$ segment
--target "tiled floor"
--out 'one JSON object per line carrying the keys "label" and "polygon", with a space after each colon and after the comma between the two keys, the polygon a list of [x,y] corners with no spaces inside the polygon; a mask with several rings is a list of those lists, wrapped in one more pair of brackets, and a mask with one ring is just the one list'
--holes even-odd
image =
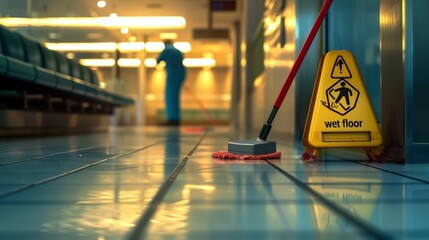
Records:
{"label": "tiled floor", "polygon": [[228,138],[228,129],[216,129],[209,131],[199,128],[120,128],[108,133],[59,137],[0,140],[0,239],[187,239],[377,239],[429,239],[429,164],[408,165],[388,164],[369,164],[362,153],[342,150],[325,153],[323,162],[303,163],[300,159],[302,146],[278,141],[278,147],[282,154],[281,160],[263,161],[234,161],[212,159],[211,155],[214,151],[225,149]]}

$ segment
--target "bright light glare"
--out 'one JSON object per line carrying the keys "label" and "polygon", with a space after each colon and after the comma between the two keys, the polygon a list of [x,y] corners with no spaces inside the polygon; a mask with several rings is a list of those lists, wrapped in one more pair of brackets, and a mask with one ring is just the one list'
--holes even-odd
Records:
{"label": "bright light glare", "polygon": [[[164,43],[160,42],[147,42],[146,45],[146,50],[149,52],[161,52],[164,48]],[[188,42],[177,42],[173,43],[173,45],[182,52],[186,53],[191,51],[191,44]]]}
{"label": "bright light glare", "polygon": [[101,28],[99,27],[108,28],[121,28],[125,27],[130,28],[155,29],[179,29],[185,28],[186,24],[185,18],[181,16],[146,16],[142,17],[68,17],[46,18],[0,18],[0,24],[10,27],[21,27],[25,26],[38,27],[64,27]]}
{"label": "bright light glare", "polygon": [[128,39],[129,42],[136,42],[137,38],[134,36],[130,36]]}
{"label": "bright light glare", "polygon": [[183,64],[187,67],[214,67],[216,64],[216,60],[212,58],[186,58],[183,60]]}
{"label": "bright light glare", "polygon": [[[96,67],[110,67],[114,65],[116,60],[112,59],[80,59],[80,62],[82,65]],[[140,66],[141,62],[141,60],[137,58],[122,58],[118,60],[118,65],[121,67],[136,67]]]}
{"label": "bright light glare", "polygon": [[[164,48],[164,44],[161,42],[147,42],[146,44],[143,42],[122,42],[118,43],[110,42],[86,43],[80,42],[82,43],[45,43],[46,47],[52,50],[61,51],[85,51],[92,52],[109,51],[113,51],[119,48],[119,51],[133,52],[134,51],[142,51],[146,47],[146,52],[161,52]],[[186,42],[175,42],[174,46],[184,53],[190,52],[192,48],[190,43]]]}
{"label": "bright light glare", "polygon": [[115,60],[113,59],[80,59],[80,63],[83,65],[88,66],[107,67],[110,67],[114,65],[115,64]]}
{"label": "bright light glare", "polygon": [[45,43],[46,47],[52,50],[59,51],[112,51],[116,50],[117,46],[117,44],[113,42],[99,42],[95,43]]}
{"label": "bright light glare", "polygon": [[169,32],[163,32],[165,33],[160,33],[159,36],[160,39],[176,39],[178,37],[177,33]]}
{"label": "bright light glare", "polygon": [[119,51],[127,52],[138,51],[142,51],[144,48],[144,43],[142,42],[120,42],[118,47],[119,49]]}
{"label": "bright light glare", "polygon": [[136,67],[140,66],[141,62],[141,60],[137,58],[122,58],[118,60],[118,65],[122,67]]}
{"label": "bright light glare", "polygon": [[123,34],[128,34],[129,32],[129,28],[124,27],[120,29],[120,32]]}
{"label": "bright light glare", "polygon": [[[215,67],[216,63],[215,59],[207,58],[186,58],[182,61],[186,67]],[[112,67],[115,63],[114,59],[108,59],[80,59],[80,63],[86,66],[99,67]],[[118,65],[122,67],[137,67],[141,65],[141,60],[137,58],[122,58],[118,60]],[[157,67],[156,59],[152,58],[147,58],[144,62],[146,67]],[[164,64],[159,64],[162,66]]]}
{"label": "bright light glare", "polygon": [[147,42],[146,45],[146,50],[149,52],[161,52],[164,48],[164,44],[161,42]]}
{"label": "bright light glare", "polygon": [[97,6],[100,8],[102,8],[106,7],[107,4],[106,1],[101,0],[97,2]]}
{"label": "bright light glare", "polygon": [[[182,61],[186,68],[187,67],[214,67],[216,64],[216,60],[212,58],[186,58]],[[155,67],[156,65],[156,60],[152,58],[147,58],[145,61],[145,66],[148,67]]]}
{"label": "bright light glare", "polygon": [[152,58],[149,58],[145,59],[144,63],[146,67],[155,67],[157,64],[156,59]]}
{"label": "bright light glare", "polygon": [[210,52],[206,52],[202,54],[204,58],[213,58],[214,56],[214,54]]}
{"label": "bright light glare", "polygon": [[188,42],[175,42],[173,45],[182,52],[185,52],[186,53],[191,51],[191,44]]}

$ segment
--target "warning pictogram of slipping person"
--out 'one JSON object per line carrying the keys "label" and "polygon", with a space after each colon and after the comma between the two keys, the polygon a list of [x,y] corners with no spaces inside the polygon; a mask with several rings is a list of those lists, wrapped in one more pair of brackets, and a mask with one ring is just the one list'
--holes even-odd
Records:
{"label": "warning pictogram of slipping person", "polygon": [[347,81],[342,78],[331,86],[326,90],[326,100],[321,100],[322,104],[329,109],[341,115],[344,115],[351,111],[356,107],[358,100],[360,94],[358,90]]}

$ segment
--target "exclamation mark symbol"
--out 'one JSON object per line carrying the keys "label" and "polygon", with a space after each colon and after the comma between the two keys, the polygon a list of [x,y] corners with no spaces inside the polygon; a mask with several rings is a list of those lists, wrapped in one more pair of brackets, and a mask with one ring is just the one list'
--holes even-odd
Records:
{"label": "exclamation mark symbol", "polygon": [[346,78],[344,79],[351,78],[352,78],[352,75],[345,59],[340,55],[338,55],[332,65],[331,64],[332,68],[331,76],[333,79]]}
{"label": "exclamation mark symbol", "polygon": [[342,66],[344,63],[341,58],[337,61],[337,64],[335,65],[339,66],[340,70],[340,73],[342,73]]}

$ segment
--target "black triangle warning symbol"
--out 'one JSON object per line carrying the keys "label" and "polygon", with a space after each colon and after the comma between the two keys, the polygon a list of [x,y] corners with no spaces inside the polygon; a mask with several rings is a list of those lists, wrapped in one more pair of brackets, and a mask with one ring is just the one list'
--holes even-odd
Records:
{"label": "black triangle warning symbol", "polygon": [[342,56],[340,55],[336,58],[331,74],[331,78],[352,78],[352,75],[346,62]]}

